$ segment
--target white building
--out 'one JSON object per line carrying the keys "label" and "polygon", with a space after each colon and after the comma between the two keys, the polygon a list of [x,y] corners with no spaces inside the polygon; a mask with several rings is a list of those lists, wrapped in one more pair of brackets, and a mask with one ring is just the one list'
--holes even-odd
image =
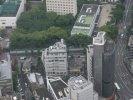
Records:
{"label": "white building", "polygon": [[4,54],[0,55],[0,96],[7,95],[7,93],[11,93],[13,91],[12,78],[11,64],[10,59],[10,55],[8,54]]}
{"label": "white building", "polygon": [[24,8],[25,0],[7,0],[1,5],[0,6],[0,27],[1,29],[6,28],[16,28],[16,23],[21,14],[24,10]]}
{"label": "white building", "polygon": [[77,0],[46,0],[46,7],[48,12],[52,11],[57,13],[59,15],[63,15],[71,13],[73,16],[76,16],[77,12]]}
{"label": "white building", "polygon": [[98,94],[97,93],[93,91],[93,83],[91,81],[87,81],[84,77],[80,76],[76,77],[72,77],[68,80],[68,84],[70,95],[70,99],[73,100],[98,100]]}
{"label": "white building", "polygon": [[42,61],[44,65],[46,74],[48,76],[62,76],[67,75],[68,71],[68,67],[67,54],[67,49],[65,43],[64,45],[64,41],[62,38],[60,42],[56,42],[52,47],[51,45],[48,49],[47,47],[43,52],[42,50]]}
{"label": "white building", "polygon": [[100,13],[100,6],[99,5],[91,4],[84,4],[82,7],[82,8],[79,14],[75,23],[71,32],[71,35],[78,34],[84,34],[90,36],[91,36],[95,26],[95,24],[99,23],[98,22],[98,16]]}
{"label": "white building", "polygon": [[52,100],[70,100],[69,97],[69,90],[67,84],[59,77],[47,77],[47,88],[48,90],[51,94],[53,98]]}

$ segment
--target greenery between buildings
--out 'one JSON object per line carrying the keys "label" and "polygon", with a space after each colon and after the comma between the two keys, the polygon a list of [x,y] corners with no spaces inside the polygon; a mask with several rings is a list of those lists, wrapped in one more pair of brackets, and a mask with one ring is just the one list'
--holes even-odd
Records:
{"label": "greenery between buildings", "polygon": [[[52,12],[47,12],[43,11],[46,9],[42,6],[40,6],[40,7],[24,13],[22,15],[18,20],[17,23],[17,29],[12,33],[11,38],[10,48],[13,49],[32,49],[41,48],[45,48],[49,46],[54,44],[55,42],[60,41],[61,38],[65,39],[67,44],[70,46],[78,47],[86,47],[90,42],[90,38],[86,35],[80,35],[82,34],[72,36],[71,37],[70,32],[74,23],[76,18],[73,17],[72,14],[62,15],[57,15],[56,13]],[[75,41],[72,41],[73,40]]]}

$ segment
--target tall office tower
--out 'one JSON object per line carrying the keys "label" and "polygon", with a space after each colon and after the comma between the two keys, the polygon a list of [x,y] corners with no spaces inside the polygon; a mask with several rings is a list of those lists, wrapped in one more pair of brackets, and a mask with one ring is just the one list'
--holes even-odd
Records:
{"label": "tall office tower", "polygon": [[109,39],[106,39],[105,36],[105,32],[98,32],[97,36],[93,38],[94,52],[94,56],[93,60],[94,66],[94,86],[95,90],[100,94],[98,95],[105,97],[103,98],[108,98],[112,97],[114,90],[114,84],[113,86],[114,80],[114,74],[115,58],[115,45],[113,41]]}
{"label": "tall office tower", "polygon": [[68,80],[68,84],[70,96],[70,100],[98,100],[98,94],[93,91],[93,83],[91,81],[87,81],[84,77],[80,76],[76,77],[72,77]]}
{"label": "tall office tower", "polygon": [[77,12],[77,0],[46,0],[46,6],[47,12],[53,11],[54,12],[55,12],[59,15],[63,15],[70,14],[70,13],[74,16],[76,16]]}
{"label": "tall office tower", "polygon": [[64,41],[62,38],[60,42],[56,42],[52,47],[51,45],[48,49],[47,47],[43,52],[42,50],[42,61],[44,65],[47,77],[48,76],[63,76],[67,75],[68,71],[68,67],[67,54],[67,49],[65,43],[64,45]]}
{"label": "tall office tower", "polygon": [[103,69],[102,71],[103,67],[103,59],[104,47],[105,41],[106,43],[105,36],[105,32],[99,32],[96,37],[93,38],[94,52],[94,86],[95,90],[99,93],[100,96],[102,96],[102,77]]}

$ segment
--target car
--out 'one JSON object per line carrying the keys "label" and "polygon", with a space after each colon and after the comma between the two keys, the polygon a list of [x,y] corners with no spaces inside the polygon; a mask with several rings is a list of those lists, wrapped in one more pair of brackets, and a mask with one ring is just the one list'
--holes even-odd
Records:
{"label": "car", "polygon": [[123,38],[124,34],[121,34],[121,38]]}

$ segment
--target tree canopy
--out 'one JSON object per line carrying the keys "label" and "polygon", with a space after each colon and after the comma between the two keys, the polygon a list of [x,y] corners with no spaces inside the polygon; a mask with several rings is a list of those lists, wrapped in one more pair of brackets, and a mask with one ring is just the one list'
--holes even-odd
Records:
{"label": "tree canopy", "polygon": [[19,19],[18,18],[17,24],[17,28],[22,29],[28,32],[32,32],[39,31],[47,30],[49,27],[54,26],[60,27],[64,29],[66,29],[66,27],[71,26],[74,24],[74,20],[75,20],[73,16],[71,15],[73,14],[62,15],[58,15],[54,12],[45,12],[43,8],[39,7],[40,8],[36,8],[28,12],[23,13]]}
{"label": "tree canopy", "polygon": [[17,49],[15,48],[22,49],[27,48],[31,49],[38,48],[44,48],[49,46],[58,41],[62,38],[67,38],[68,35],[67,34],[65,31],[58,27],[50,27],[48,30],[44,31],[36,32],[25,34],[26,33],[21,33],[18,31],[16,31],[12,34],[11,39],[10,48],[13,49]]}
{"label": "tree canopy", "polygon": [[124,12],[125,8],[123,4],[119,3],[121,4],[117,4],[116,6],[112,11],[113,19],[117,22],[118,22],[122,19]]}
{"label": "tree canopy", "polygon": [[91,38],[87,35],[80,34],[76,34],[74,35],[73,35],[66,40],[66,42],[68,46],[81,47],[87,47],[87,44],[88,46],[91,42]]}
{"label": "tree canopy", "polygon": [[116,37],[118,33],[118,31],[117,27],[110,25],[105,25],[101,27],[100,30],[101,31],[105,31],[108,37],[109,37],[114,40]]}

